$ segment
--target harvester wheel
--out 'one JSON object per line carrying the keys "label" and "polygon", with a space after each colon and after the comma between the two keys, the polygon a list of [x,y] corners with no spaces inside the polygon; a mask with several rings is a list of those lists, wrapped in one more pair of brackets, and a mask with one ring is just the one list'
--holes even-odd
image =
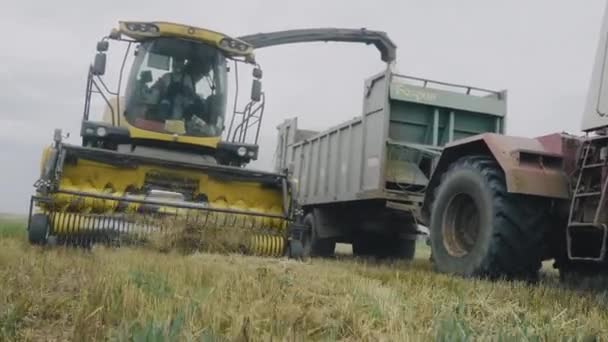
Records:
{"label": "harvester wheel", "polygon": [[31,217],[27,231],[28,229],[28,237],[30,244],[43,245],[47,243],[49,236],[49,220],[48,215],[44,214],[35,214]]}
{"label": "harvester wheel", "polygon": [[545,234],[544,227],[548,221],[548,202],[541,198],[507,193],[504,173],[494,159],[486,156],[467,156],[456,161],[442,177],[441,183],[436,189],[431,214],[430,235],[433,260],[436,269],[440,272],[477,277],[536,280],[541,265]]}
{"label": "harvester wheel", "polygon": [[303,241],[304,253],[305,256],[318,257],[329,257],[333,255],[335,251],[336,242],[332,239],[323,238],[319,238],[317,233],[317,229],[314,216],[311,212],[304,217],[303,224],[309,228],[309,232]]}

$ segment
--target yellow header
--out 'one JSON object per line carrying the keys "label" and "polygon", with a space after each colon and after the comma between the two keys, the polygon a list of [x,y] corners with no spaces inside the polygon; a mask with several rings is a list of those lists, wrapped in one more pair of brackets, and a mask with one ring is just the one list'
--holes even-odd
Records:
{"label": "yellow header", "polygon": [[156,37],[172,37],[188,39],[199,41],[216,47],[230,55],[237,56],[244,56],[253,59],[253,47],[245,42],[211,30],[185,25],[167,22],[142,22],[120,21],[119,26],[118,33],[123,34],[137,41],[143,40]]}

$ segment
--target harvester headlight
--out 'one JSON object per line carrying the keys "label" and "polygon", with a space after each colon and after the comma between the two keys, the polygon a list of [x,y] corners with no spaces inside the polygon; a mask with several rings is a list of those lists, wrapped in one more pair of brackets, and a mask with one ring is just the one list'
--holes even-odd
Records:
{"label": "harvester headlight", "polygon": [[249,157],[254,157],[255,155],[255,151],[249,151],[248,154]]}
{"label": "harvester headlight", "polygon": [[97,135],[101,137],[103,137],[107,135],[107,131],[106,128],[102,127],[98,127],[96,131]]}
{"label": "harvester headlight", "polygon": [[149,23],[126,23],[126,27],[129,31],[147,33],[158,33],[159,31],[159,27],[153,24]]}
{"label": "harvester headlight", "polygon": [[242,146],[237,149],[237,153],[240,157],[244,157],[247,153],[247,148],[243,146]]}
{"label": "harvester headlight", "polygon": [[247,51],[250,47],[246,44],[235,40],[233,39],[225,38],[220,41],[220,47],[227,49],[236,50],[243,52]]}

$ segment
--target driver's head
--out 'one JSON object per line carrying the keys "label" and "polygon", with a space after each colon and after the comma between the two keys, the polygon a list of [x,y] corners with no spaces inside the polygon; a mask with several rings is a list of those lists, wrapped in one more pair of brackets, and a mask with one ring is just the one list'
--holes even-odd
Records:
{"label": "driver's head", "polygon": [[174,58],[173,61],[173,66],[172,64],[173,70],[174,72],[178,72],[178,73],[183,71],[185,63],[185,60],[180,58]]}
{"label": "driver's head", "polygon": [[210,64],[205,60],[193,60],[188,63],[187,67],[188,71],[193,78],[197,80],[209,74],[210,68]]}

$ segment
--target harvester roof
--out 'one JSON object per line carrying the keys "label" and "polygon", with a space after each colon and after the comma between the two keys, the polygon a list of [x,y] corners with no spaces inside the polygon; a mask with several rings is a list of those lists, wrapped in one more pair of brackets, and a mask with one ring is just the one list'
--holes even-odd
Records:
{"label": "harvester roof", "polygon": [[253,46],[246,42],[218,32],[198,27],[168,22],[149,22],[119,21],[119,28],[114,30],[112,36],[117,36],[124,35],[136,41],[144,41],[152,38],[165,37],[169,37],[193,40],[215,46],[223,51],[228,55],[235,56],[241,56],[251,58],[253,57]]}

